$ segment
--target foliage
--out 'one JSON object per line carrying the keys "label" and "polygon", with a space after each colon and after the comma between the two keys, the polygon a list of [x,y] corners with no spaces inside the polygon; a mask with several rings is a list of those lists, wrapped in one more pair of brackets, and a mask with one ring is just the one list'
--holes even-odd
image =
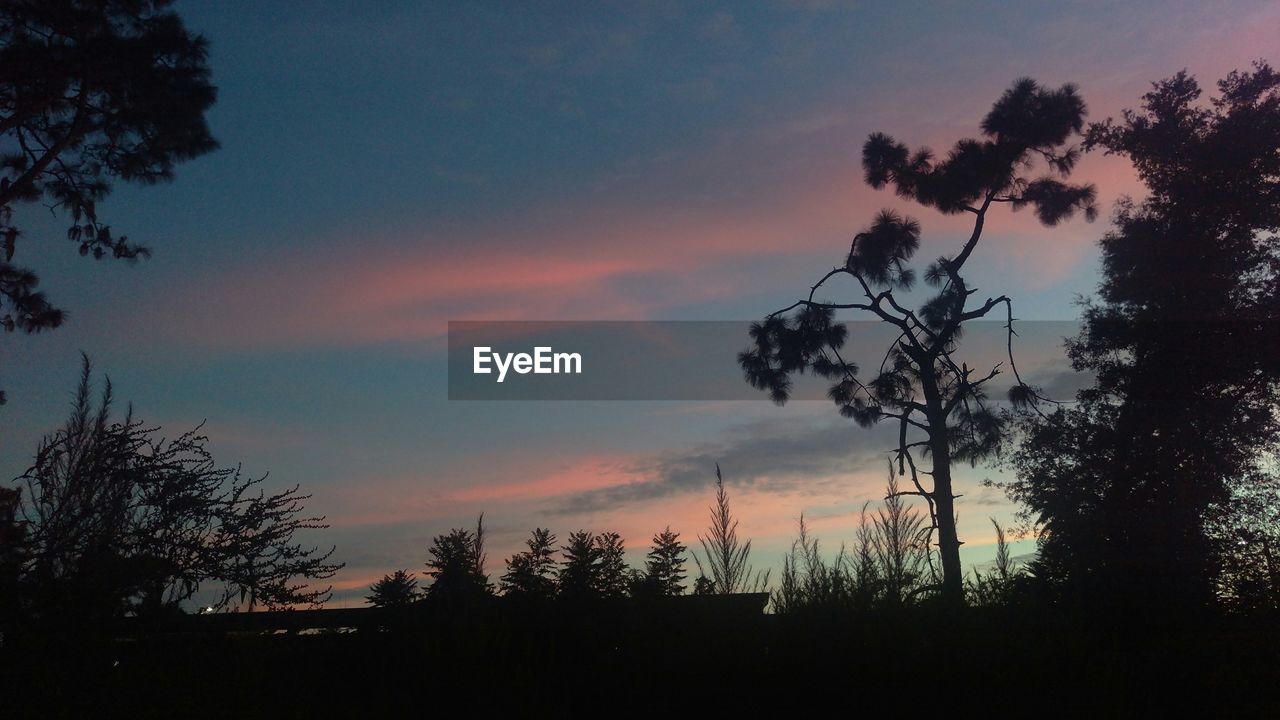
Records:
{"label": "foliage", "polygon": [[684,591],[683,582],[686,578],[684,567],[686,546],[679,541],[679,534],[672,532],[669,526],[661,532],[654,535],[651,548],[647,555],[646,568],[646,579],[657,594],[665,596],[681,595]]}
{"label": "foliage", "polygon": [[692,592],[693,595],[703,596],[716,594],[715,584],[711,579],[704,575],[699,575],[695,580]]}
{"label": "foliage", "polygon": [[0,633],[4,632],[4,626],[16,619],[19,612],[19,585],[26,547],[26,527],[18,522],[18,512],[21,506],[21,490],[0,487]]}
{"label": "foliage", "polygon": [[412,604],[420,598],[420,592],[414,575],[406,570],[397,570],[385,576],[370,587],[370,595],[365,599],[375,607],[404,607]]}
{"label": "foliage", "polygon": [[329,562],[332,550],[322,553],[296,543],[295,533],[326,527],[322,518],[302,517],[302,503],[309,498],[293,488],[269,495],[259,486],[264,478],[244,479],[238,468],[218,468],[197,429],[169,441],[127,413],[122,421],[111,420],[112,392],[108,380],[96,409],[91,398],[91,366],[86,356],[71,415],[61,429],[41,441],[32,466],[17,481],[24,490],[19,512],[26,532],[21,579],[39,613],[88,619],[173,610],[202,590],[214,592],[214,600],[201,603],[220,609],[237,605],[277,607],[320,604],[330,596],[328,588],[315,589],[305,581],[330,578],[342,565]]}
{"label": "foliage", "polygon": [[810,535],[802,514],[798,521],[798,536],[784,560],[779,586],[771,595],[774,611],[783,614],[820,609],[848,610],[857,604],[853,598],[862,596],[867,587],[858,584],[861,579],[873,584],[876,580],[861,573],[851,572],[852,561],[842,546],[832,562],[825,561],[820,552],[818,540]]}
{"label": "foliage", "polygon": [[[982,375],[955,357],[964,326],[1003,306],[1009,338],[1009,367],[1017,381],[1010,397],[1017,404],[1036,403],[1041,394],[1021,381],[1012,354],[1012,301],[1006,296],[992,297],[974,308],[966,305],[974,292],[962,273],[982,235],[988,212],[996,204],[1032,208],[1041,224],[1054,225],[1082,210],[1088,220],[1094,217],[1094,187],[1065,183],[1080,153],[1069,141],[1082,130],[1085,106],[1072,84],[1053,90],[1021,78],[1001,96],[981,123],[982,138],[960,140],[945,157],[937,158],[927,147],[915,151],[881,132],[871,135],[863,145],[864,178],[873,188],[893,187],[898,195],[946,214],[973,214],[973,231],[955,255],[939,257],[923,273],[934,294],[916,312],[903,307],[894,294],[914,287],[917,273],[907,265],[919,247],[921,228],[915,220],[886,209],[854,238],[844,262],[824,275],[801,300],[751,326],[752,347],[738,356],[747,381],[780,404],[790,399],[794,375],[809,372],[831,381],[829,395],[843,415],[865,427],[887,419],[899,424],[898,473],[910,477],[914,491],[928,503],[932,529],[936,529],[943,573],[943,595],[954,604],[963,601],[962,573],[955,524],[951,461],[977,462],[992,455],[1006,435],[1006,418],[989,406],[984,386],[1002,371],[998,365]],[[859,377],[859,368],[841,355],[849,332],[834,316],[839,310],[857,310],[891,326],[898,336],[870,377]],[[842,277],[855,281],[859,301],[837,302],[819,298],[830,280]],[[917,469],[916,451],[931,459],[931,470]],[[1038,162],[1046,171],[1037,177],[1031,173]],[[923,485],[921,474],[932,479],[932,487]]]}
{"label": "foliage", "polygon": [[1021,566],[1015,566],[1010,552],[1005,530],[993,517],[991,522],[995,531],[997,540],[996,555],[992,568],[986,572],[975,570],[974,575],[966,584],[966,591],[970,604],[977,606],[1007,606],[1015,601],[1015,594],[1025,574]]}
{"label": "foliage", "polygon": [[521,595],[531,597],[548,598],[554,595],[555,589],[554,575],[555,571],[555,561],[553,556],[555,549],[556,536],[546,529],[536,528],[526,542],[527,550],[515,554],[507,560],[507,571],[501,580],[504,593],[508,595]]}
{"label": "foliage", "polygon": [[1067,344],[1073,367],[1096,376],[1094,385],[1077,394],[1077,405],[1028,419],[1024,441],[1012,462],[1018,478],[1006,488],[1040,530],[1040,555],[1034,574],[1082,601],[1123,604],[1136,612],[1202,606],[1211,603],[1225,545],[1213,538],[1207,525],[1253,492],[1265,452],[1275,448],[1280,432],[1275,410],[1280,399],[1280,347],[1276,346],[1275,322],[1280,319],[1280,256],[1275,237],[1280,228],[1280,75],[1261,62],[1250,72],[1233,72],[1218,84],[1218,96],[1201,105],[1199,84],[1184,72],[1158,83],[1143,98],[1142,109],[1089,127],[1086,146],[1131,159],[1148,191],[1147,199],[1120,203],[1112,231],[1101,240],[1103,272],[1098,301],[1086,303],[1082,331]]}
{"label": "foliage", "polygon": [[170,0],[52,0],[44,2],[6,2],[0,5],[0,133],[5,151],[0,160],[0,326],[9,331],[33,332],[59,326],[65,317],[38,289],[38,278],[32,271],[13,265],[21,230],[14,225],[14,208],[41,201],[71,218],[68,239],[77,244],[81,255],[132,259],[147,254],[147,250],[114,233],[98,214],[98,204],[110,193],[112,180],[151,184],[172,178],[175,165],[217,148],[204,118],[216,95],[206,63],[207,41],[186,31]]}
{"label": "foliage", "polygon": [[621,536],[615,532],[605,532],[595,537],[598,554],[598,561],[595,566],[595,593],[604,598],[616,598],[628,596],[630,574],[625,563],[625,547]]}
{"label": "foliage", "polygon": [[709,578],[717,594],[764,591],[768,583],[768,570],[761,572],[754,570],[749,563],[751,540],[740,543],[737,534],[738,521],[732,515],[720,468],[716,464],[716,504],[710,510],[711,521],[707,536],[698,535],[703,552],[702,559],[695,551],[694,558],[700,576]]}
{"label": "foliage", "polygon": [[485,564],[483,516],[481,514],[474,532],[458,527],[445,534],[434,537],[426,564],[428,574],[434,581],[426,590],[426,597],[449,602],[465,602],[491,593],[492,589],[484,569]]}
{"label": "foliage", "polygon": [[874,523],[875,533],[873,546],[875,560],[881,585],[881,602],[890,606],[905,605],[935,582],[929,547],[929,529],[924,516],[907,505],[904,494],[899,489],[896,477],[890,468],[883,507],[877,511]]}
{"label": "foliage", "polygon": [[[1232,485],[1232,496],[1228,502],[1211,509],[1205,533],[1213,544],[1220,569],[1215,579],[1217,595],[1228,608],[1241,611],[1280,610],[1280,477],[1273,472],[1257,472]],[[1273,458],[1270,467],[1275,467]]]}
{"label": "foliage", "polygon": [[822,556],[818,539],[811,536],[803,515],[799,520],[797,537],[784,561],[779,587],[772,594],[773,609],[778,613],[823,612],[865,612],[875,609],[898,608],[913,604],[923,596],[923,592],[936,585],[924,515],[908,505],[897,488],[895,476],[891,468],[883,506],[873,514],[863,505],[854,550],[850,552],[843,544],[831,561]]}
{"label": "foliage", "polygon": [[560,596],[572,598],[594,597],[599,587],[600,548],[593,533],[584,530],[569,533],[568,544],[562,547],[563,558],[557,573],[557,591]]}

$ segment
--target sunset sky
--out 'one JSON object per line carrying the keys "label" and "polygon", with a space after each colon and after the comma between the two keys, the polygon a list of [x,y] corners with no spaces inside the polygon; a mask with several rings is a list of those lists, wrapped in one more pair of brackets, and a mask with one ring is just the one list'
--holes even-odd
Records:
{"label": "sunset sky", "polygon": [[[892,429],[859,430],[826,403],[706,402],[449,402],[443,337],[448,320],[748,320],[789,304],[847,252],[849,240],[883,206],[908,212],[923,223],[922,260],[953,251],[965,235],[967,218],[941,216],[864,185],[858,152],[868,132],[883,130],[910,144],[943,149],[976,130],[983,113],[1015,77],[1078,85],[1095,121],[1137,105],[1150,83],[1185,68],[1206,85],[1277,50],[1280,4],[1272,2],[831,3],[583,3],[574,9],[513,3],[287,2],[179,2],[187,26],[207,36],[219,98],[208,118],[221,150],[178,167],[176,182],[156,187],[119,187],[98,210],[115,232],[152,247],[155,257],[135,265],[79,258],[60,217],[27,208],[19,263],[35,269],[69,321],[51,333],[0,338],[0,473],[10,479],[26,469],[37,443],[67,412],[83,349],[140,418],[175,435],[203,421],[216,459],[281,486],[300,484],[333,527],[309,539],[338,548],[337,605],[356,603],[370,582],[397,567],[420,572],[431,536],[485,515],[491,577],[532,528],[618,530],[637,565],[651,535],[669,525],[691,543],[704,526],[717,461],[761,566],[777,563],[802,512],[829,549],[850,538],[862,503],[881,498]],[[1044,229],[1027,213],[998,208],[968,269],[982,294],[1010,294],[1022,319],[1069,321],[1097,283],[1095,246],[1117,197],[1142,191],[1122,159],[1088,155],[1073,178],[1098,185],[1102,217]],[[988,517],[1012,521],[1013,507],[979,482],[1000,470],[964,467],[959,473],[961,534],[970,563],[987,560],[993,539]],[[1029,372],[1051,384],[1066,367],[1053,342],[1027,347]]]}

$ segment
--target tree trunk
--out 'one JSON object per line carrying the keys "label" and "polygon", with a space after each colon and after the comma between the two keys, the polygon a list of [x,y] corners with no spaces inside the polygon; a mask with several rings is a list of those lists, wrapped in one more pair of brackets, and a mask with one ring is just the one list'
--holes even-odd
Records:
{"label": "tree trunk", "polygon": [[937,527],[939,554],[943,572],[941,596],[944,603],[951,606],[964,605],[963,574],[959,553],[960,544],[955,521],[954,496],[950,471],[951,458],[947,419],[940,392],[932,375],[933,368],[929,366],[929,371],[922,374],[922,384],[927,410],[926,414],[930,431],[930,449],[932,457],[932,473],[933,487],[931,493]]}
{"label": "tree trunk", "polygon": [[950,461],[949,452],[944,443],[943,449],[933,448],[933,476],[934,484],[933,491],[935,510],[937,516],[939,553],[943,570],[942,597],[946,604],[958,606],[964,604],[963,583],[963,574],[959,552],[960,544],[955,522],[954,501],[950,471]]}

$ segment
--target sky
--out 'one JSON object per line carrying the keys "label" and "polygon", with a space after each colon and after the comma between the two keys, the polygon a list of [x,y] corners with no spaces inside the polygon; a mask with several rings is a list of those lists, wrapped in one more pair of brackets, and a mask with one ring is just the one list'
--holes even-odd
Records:
{"label": "sky", "polygon": [[[862,503],[882,498],[890,428],[859,430],[823,402],[712,401],[472,402],[447,399],[445,329],[450,320],[751,320],[791,303],[847,252],[849,240],[883,206],[907,212],[923,224],[922,259],[953,251],[967,234],[964,218],[945,217],[864,185],[858,155],[868,132],[885,131],[911,145],[942,149],[971,134],[993,101],[1017,77],[1078,85],[1095,121],[1135,106],[1152,82],[1186,68],[1205,85],[1275,50],[1280,6],[1270,2],[761,3],[300,3],[228,1],[176,3],[189,28],[207,37],[218,101],[207,117],[221,150],[179,166],[173,183],[150,187],[119,186],[98,210],[115,232],[152,247],[154,257],[134,265],[79,258],[61,220],[40,209],[19,215],[26,234],[17,261],[38,270],[44,290],[69,313],[66,325],[50,333],[0,338],[0,383],[10,400],[0,411],[0,475],[13,478],[28,466],[40,436],[55,428],[68,410],[83,350],[137,416],[173,435],[203,422],[214,457],[281,488],[299,484],[332,526],[306,539],[336,549],[335,605],[355,605],[373,580],[399,567],[421,572],[431,537],[485,516],[491,576],[536,525],[563,537],[576,528],[620,531],[638,567],[649,538],[668,525],[692,545],[704,527],[717,462],[760,566],[777,565],[802,514],[828,549],[852,537]],[[1023,321],[1071,321],[1098,281],[1096,244],[1116,199],[1142,191],[1123,159],[1089,154],[1073,178],[1098,185],[1102,217],[1043,229],[1030,214],[998,209],[968,269],[981,293],[1010,295]],[[992,556],[990,517],[1010,523],[1015,509],[982,479],[1001,477],[1001,468],[979,466],[958,472],[960,530],[968,563]],[[1065,363],[1052,333],[1070,322],[1047,327],[1025,352],[1027,371],[1049,384],[1062,379]]]}

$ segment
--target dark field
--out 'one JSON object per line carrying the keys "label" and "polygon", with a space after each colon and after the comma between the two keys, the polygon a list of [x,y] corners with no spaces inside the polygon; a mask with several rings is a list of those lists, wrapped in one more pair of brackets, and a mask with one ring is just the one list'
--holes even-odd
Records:
{"label": "dark field", "polygon": [[909,714],[964,704],[984,714],[1079,714],[1086,717],[1142,717],[1175,713],[1193,717],[1272,716],[1280,695],[1280,636],[1276,617],[1208,620],[1196,627],[1110,627],[1082,620],[1028,621],[1005,612],[968,611],[946,618],[921,611],[856,618],[742,616],[695,613],[604,612],[585,615],[563,609],[513,611],[508,608],[443,622],[414,617],[384,630],[264,634],[156,633],[125,640],[25,639],[9,645],[4,656],[8,717],[370,717],[389,712],[431,715],[596,716],[646,714],[685,716],[702,706],[756,716],[767,713]]}

